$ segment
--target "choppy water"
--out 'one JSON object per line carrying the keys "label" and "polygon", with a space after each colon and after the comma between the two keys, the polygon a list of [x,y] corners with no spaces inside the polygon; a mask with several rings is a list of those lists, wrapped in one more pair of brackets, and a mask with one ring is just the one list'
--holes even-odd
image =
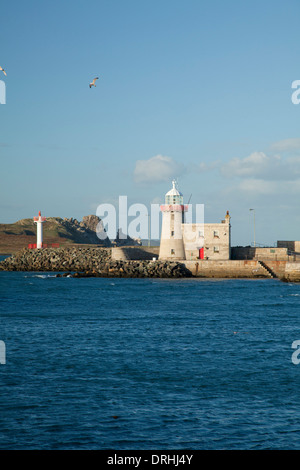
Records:
{"label": "choppy water", "polygon": [[58,278],[46,273],[0,272],[0,339],[6,346],[5,364],[0,364],[1,401],[0,406],[0,449],[298,449],[300,445],[300,419],[299,404],[300,366],[292,362],[292,343],[300,338],[299,317],[300,285],[283,283],[276,280],[156,280],[141,279]]}

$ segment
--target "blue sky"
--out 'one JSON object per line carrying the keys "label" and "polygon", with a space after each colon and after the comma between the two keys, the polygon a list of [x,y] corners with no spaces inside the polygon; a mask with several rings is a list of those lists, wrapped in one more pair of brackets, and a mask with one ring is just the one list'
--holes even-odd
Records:
{"label": "blue sky", "polygon": [[[300,240],[300,106],[291,103],[292,81],[300,79],[299,60],[299,25],[300,5],[298,0],[276,1],[251,1],[151,0],[29,1],[18,1],[1,4],[0,64],[8,74],[0,76],[6,85],[6,105],[0,105],[0,153],[1,159],[0,224],[35,216],[40,209],[45,216],[73,217],[81,220],[84,215],[95,214],[100,203],[117,203],[119,195],[128,195],[128,204],[162,202],[165,194],[171,187],[171,178],[176,177],[186,201],[205,205],[205,222],[219,222],[229,209],[231,216],[233,245],[244,245],[253,242],[253,213],[248,208],[255,208],[257,242],[271,244],[283,239]],[[95,76],[99,77],[96,88],[89,89],[89,83]]]}

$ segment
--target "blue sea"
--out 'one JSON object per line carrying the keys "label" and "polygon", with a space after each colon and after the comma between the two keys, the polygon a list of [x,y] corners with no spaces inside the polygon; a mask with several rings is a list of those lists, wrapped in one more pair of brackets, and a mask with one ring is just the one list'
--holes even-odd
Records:
{"label": "blue sea", "polygon": [[141,279],[118,279],[55,277],[55,273],[0,272],[0,339],[5,346],[5,359],[0,366],[1,395],[0,412],[0,449],[81,450],[143,450],[160,449],[229,450],[300,449],[300,415],[299,404],[300,366],[292,360],[292,343],[300,338],[300,284],[284,283],[277,280]]}

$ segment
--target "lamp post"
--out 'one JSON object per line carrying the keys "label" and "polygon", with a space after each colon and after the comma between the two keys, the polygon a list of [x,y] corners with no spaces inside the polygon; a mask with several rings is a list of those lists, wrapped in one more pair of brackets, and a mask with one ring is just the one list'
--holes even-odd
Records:
{"label": "lamp post", "polygon": [[255,237],[255,209],[249,209],[249,211],[253,211],[253,216],[254,230],[254,247],[256,246]]}

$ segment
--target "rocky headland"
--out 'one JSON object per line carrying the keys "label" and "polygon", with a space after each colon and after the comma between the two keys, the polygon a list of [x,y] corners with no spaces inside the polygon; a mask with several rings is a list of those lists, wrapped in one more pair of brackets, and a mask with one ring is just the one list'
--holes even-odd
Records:
{"label": "rocky headland", "polygon": [[74,277],[133,277],[145,278],[149,277],[172,278],[192,277],[191,272],[182,264],[174,261],[165,261],[141,260],[137,261],[129,260],[113,260],[111,257],[111,249],[98,247],[62,247],[60,248],[48,248],[37,250],[24,249],[19,251],[13,255],[0,262],[0,270],[5,271],[31,271],[56,272],[57,276],[64,275],[70,275]]}
{"label": "rocky headland", "polygon": [[[107,235],[102,220],[96,215],[83,216],[82,221],[72,218],[47,217],[43,227],[43,243],[47,245],[57,244],[60,246],[68,246],[76,244],[87,245],[97,245],[102,247],[121,246],[136,246],[141,244],[141,240],[122,236],[119,230],[116,235],[116,240],[112,242]],[[31,244],[36,243],[36,225],[32,219],[23,219],[11,224],[0,224],[0,253],[5,254],[12,254]]]}

